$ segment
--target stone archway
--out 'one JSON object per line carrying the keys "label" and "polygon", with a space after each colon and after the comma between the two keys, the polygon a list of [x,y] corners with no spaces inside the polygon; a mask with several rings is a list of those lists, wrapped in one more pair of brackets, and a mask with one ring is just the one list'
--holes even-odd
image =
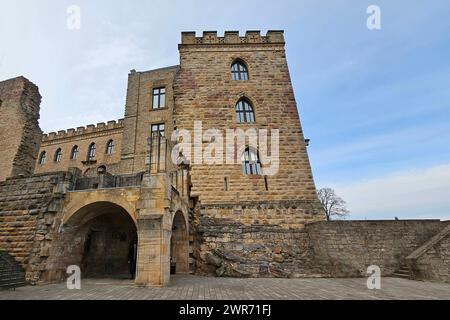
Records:
{"label": "stone archway", "polygon": [[131,278],[136,264],[136,249],[134,245],[137,241],[137,230],[135,222],[130,213],[121,206],[111,202],[105,201],[101,201],[86,205],[75,211],[64,224],[62,229],[60,242],[64,253],[65,265],[75,265],[79,266],[82,272],[82,277],[87,278]]}
{"label": "stone archway", "polygon": [[185,274],[189,273],[189,237],[187,225],[184,216],[180,210],[175,215],[173,220],[172,227],[172,231],[170,245],[170,260],[171,274]]}

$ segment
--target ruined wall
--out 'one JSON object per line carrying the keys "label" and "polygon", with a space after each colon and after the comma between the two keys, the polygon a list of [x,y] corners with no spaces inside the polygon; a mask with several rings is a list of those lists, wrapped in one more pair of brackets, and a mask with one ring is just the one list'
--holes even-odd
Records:
{"label": "ruined wall", "polygon": [[398,221],[340,221],[317,223],[306,226],[310,241],[310,246],[317,264],[321,266],[323,272],[335,277],[345,277],[366,275],[367,268],[371,265],[376,265],[380,267],[383,275],[390,275],[400,267],[406,257],[440,231],[446,226],[446,222],[441,222],[437,220],[403,220]]}
{"label": "ruined wall", "polygon": [[27,281],[36,282],[45,268],[45,262],[49,254],[52,239],[50,233],[53,227],[55,215],[62,207],[65,188],[70,182],[70,175],[66,173],[36,175],[28,178],[13,178],[0,183],[0,250],[8,252],[19,262],[26,271]]}
{"label": "ruined wall", "polygon": [[39,127],[38,121],[39,117],[39,109],[41,98],[38,87],[23,77],[18,77],[13,79],[0,82],[0,110],[1,114],[0,131],[0,181],[4,180],[8,177],[20,175],[30,175],[33,173],[42,133]]}

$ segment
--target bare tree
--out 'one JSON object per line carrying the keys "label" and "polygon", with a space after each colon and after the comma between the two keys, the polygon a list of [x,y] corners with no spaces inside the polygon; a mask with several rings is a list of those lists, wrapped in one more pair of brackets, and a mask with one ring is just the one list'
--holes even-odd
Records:
{"label": "bare tree", "polygon": [[336,195],[335,191],[330,188],[323,188],[317,191],[318,196],[321,203],[325,212],[328,221],[333,220],[333,217],[336,217],[338,219],[342,219],[349,216],[350,211],[346,207],[346,203],[343,199]]}

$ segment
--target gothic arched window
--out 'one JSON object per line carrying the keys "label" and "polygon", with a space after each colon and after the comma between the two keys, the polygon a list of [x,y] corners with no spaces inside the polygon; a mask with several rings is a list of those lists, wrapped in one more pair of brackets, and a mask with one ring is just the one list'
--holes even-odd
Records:
{"label": "gothic arched window", "polygon": [[95,160],[96,154],[96,145],[95,143],[91,143],[90,147],[89,145],[88,154],[88,161],[92,161]]}
{"label": "gothic arched window", "polygon": [[46,151],[43,151],[40,156],[39,159],[39,164],[43,165],[44,164],[46,163]]}
{"label": "gothic arched window", "polygon": [[58,148],[56,152],[55,151],[54,162],[60,163],[58,162],[61,162],[62,158],[62,152],[61,148]]}
{"label": "gothic arched window", "polygon": [[251,123],[255,122],[255,118],[253,108],[249,101],[245,99],[241,99],[236,105],[236,110],[237,122],[240,123]]}
{"label": "gothic arched window", "polygon": [[259,155],[257,151],[251,148],[247,147],[242,155],[242,164],[243,168],[242,169],[244,174],[249,175],[262,175],[261,164],[259,157]]}
{"label": "gothic arched window", "polygon": [[244,81],[249,80],[248,70],[247,67],[243,61],[239,60],[236,60],[232,65],[231,71],[232,75],[232,79],[238,81]]}
{"label": "gothic arched window", "polygon": [[76,160],[78,157],[79,151],[79,147],[76,145],[72,148],[71,155],[70,159],[72,160]]}
{"label": "gothic arched window", "polygon": [[106,154],[110,155],[114,153],[115,147],[114,141],[113,140],[109,140],[107,144],[106,150]]}

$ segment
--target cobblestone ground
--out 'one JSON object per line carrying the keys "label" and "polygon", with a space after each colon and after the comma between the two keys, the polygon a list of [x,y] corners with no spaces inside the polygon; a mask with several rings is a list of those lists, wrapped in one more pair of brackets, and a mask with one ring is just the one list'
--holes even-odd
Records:
{"label": "cobblestone ground", "polygon": [[5,291],[0,291],[0,300],[23,299],[45,299],[58,300],[85,299],[150,300],[154,299],[181,300],[251,300],[255,299],[259,300],[320,299],[440,299],[450,300],[450,284],[412,281],[396,278],[382,278],[382,290],[367,290],[365,279],[247,279],[213,278],[190,276],[174,276],[169,287],[160,288],[152,287],[146,288],[134,287],[132,281],[122,280],[82,280],[82,290],[68,290],[64,283],[41,286],[32,286]]}

